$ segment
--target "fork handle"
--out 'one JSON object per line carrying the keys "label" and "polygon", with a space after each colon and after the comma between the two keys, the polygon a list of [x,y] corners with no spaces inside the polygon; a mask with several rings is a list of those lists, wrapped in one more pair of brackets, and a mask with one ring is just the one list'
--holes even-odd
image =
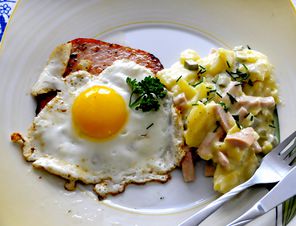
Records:
{"label": "fork handle", "polygon": [[252,178],[249,179],[249,180],[238,186],[234,188],[214,201],[212,202],[204,208],[193,215],[178,225],[181,226],[196,226],[200,224],[201,222],[225,203],[231,199],[242,191],[251,186],[254,184]]}

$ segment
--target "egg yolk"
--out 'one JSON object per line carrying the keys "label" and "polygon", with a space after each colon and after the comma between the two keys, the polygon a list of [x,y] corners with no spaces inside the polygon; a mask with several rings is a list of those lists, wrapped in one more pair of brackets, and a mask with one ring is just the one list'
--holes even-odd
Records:
{"label": "egg yolk", "polygon": [[80,94],[74,101],[72,108],[72,116],[73,122],[76,128],[84,134],[92,138],[101,139],[105,139],[110,137],[114,135],[120,131],[123,127],[127,119],[128,114],[125,101],[116,91],[108,87],[102,86],[94,86],[87,89]]}

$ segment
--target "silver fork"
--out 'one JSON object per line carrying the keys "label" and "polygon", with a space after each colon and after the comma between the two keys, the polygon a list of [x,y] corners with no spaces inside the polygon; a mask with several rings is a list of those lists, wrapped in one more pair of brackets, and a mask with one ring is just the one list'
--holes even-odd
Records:
{"label": "silver fork", "polygon": [[289,147],[284,151],[283,151],[293,140],[296,136],[296,130],[291,135],[278,145],[268,154],[262,159],[260,166],[255,173],[249,180],[234,188],[217,199],[204,208],[193,215],[178,225],[181,226],[195,226],[201,223],[203,220],[229,200],[244,190],[256,184],[263,184],[274,183],[279,181],[288,174],[288,172],[294,167],[290,165],[296,156],[296,151],[293,152],[296,146],[296,141]]}

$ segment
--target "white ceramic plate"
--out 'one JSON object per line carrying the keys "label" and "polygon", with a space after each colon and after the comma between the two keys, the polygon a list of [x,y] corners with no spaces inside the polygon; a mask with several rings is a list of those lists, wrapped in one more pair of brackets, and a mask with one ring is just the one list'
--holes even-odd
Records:
{"label": "white ceramic plate", "polygon": [[[296,30],[296,16],[289,1],[246,1],[240,0],[210,1],[173,1],[169,0],[149,1],[130,0],[126,1],[80,1],[20,0],[9,24],[1,44],[0,57],[1,80],[0,87],[0,126],[0,182],[0,225],[98,225],[176,225],[215,198],[216,194],[212,190],[211,180],[202,176],[202,165],[197,168],[198,180],[192,184],[183,184],[179,170],[173,172],[171,181],[164,185],[153,183],[142,186],[129,185],[124,193],[115,197],[111,197],[102,202],[98,201],[95,195],[82,185],[76,192],[68,192],[63,189],[63,180],[34,169],[22,159],[21,154],[17,147],[10,143],[10,132],[19,131],[25,133],[34,116],[35,103],[30,95],[30,89],[38,77],[50,53],[56,45],[78,37],[92,37],[146,50],[157,56],[166,68],[176,61],[181,51],[187,48],[196,49],[203,57],[214,47],[233,47],[237,45],[248,45],[268,55],[274,65],[283,103],[279,108],[282,139],[296,129],[296,118],[291,116],[296,114],[296,103],[293,97],[296,80],[295,74]],[[241,213],[265,193],[266,189],[257,189],[245,193],[212,216],[203,224],[223,225]],[[261,225],[269,225],[275,222],[275,210],[259,219]]]}

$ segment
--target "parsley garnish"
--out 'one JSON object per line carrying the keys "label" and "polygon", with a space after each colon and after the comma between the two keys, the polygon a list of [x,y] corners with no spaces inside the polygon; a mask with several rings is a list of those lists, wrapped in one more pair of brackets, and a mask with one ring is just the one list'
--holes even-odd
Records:
{"label": "parsley garnish", "polygon": [[134,79],[127,77],[126,82],[132,90],[131,95],[129,101],[129,107],[136,110],[141,110],[144,112],[152,111],[152,110],[156,111],[160,108],[159,100],[165,97],[167,93],[167,91],[164,86],[160,81],[158,78],[149,76],[145,77],[142,81],[138,82]]}

